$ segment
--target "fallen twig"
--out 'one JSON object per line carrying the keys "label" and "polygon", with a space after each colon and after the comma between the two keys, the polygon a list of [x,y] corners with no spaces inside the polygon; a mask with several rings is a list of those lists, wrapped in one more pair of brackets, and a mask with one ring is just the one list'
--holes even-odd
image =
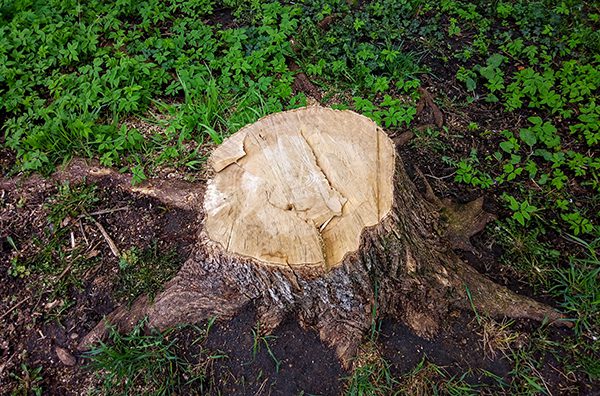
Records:
{"label": "fallen twig", "polygon": [[111,251],[115,257],[120,258],[120,253],[116,245],[103,226],[91,216],[87,217],[94,223],[101,233],[105,239]]}
{"label": "fallen twig", "polygon": [[130,208],[127,206],[118,208],[110,209],[105,209],[89,213],[90,214],[86,213],[78,216],[78,220],[79,219],[89,216],[93,216],[111,213],[124,210],[128,210]]}
{"label": "fallen twig", "polygon": [[440,176],[440,177],[430,174],[425,174],[425,176],[438,180],[442,180],[453,176],[457,173],[455,172],[451,172],[453,173],[444,176]]}
{"label": "fallen twig", "polygon": [[55,280],[55,283],[58,283],[69,271],[72,267],[74,263],[73,259],[69,264],[61,273]]}
{"label": "fallen twig", "polygon": [[85,233],[82,223],[81,219],[77,219],[80,221],[78,221],[80,229],[81,232],[84,239],[86,243],[86,246],[89,247],[90,245]]}
{"label": "fallen twig", "polygon": [[14,310],[24,303],[29,300],[31,296],[28,296],[16,304],[11,308],[3,314],[0,316],[0,320],[2,319],[9,314]]}

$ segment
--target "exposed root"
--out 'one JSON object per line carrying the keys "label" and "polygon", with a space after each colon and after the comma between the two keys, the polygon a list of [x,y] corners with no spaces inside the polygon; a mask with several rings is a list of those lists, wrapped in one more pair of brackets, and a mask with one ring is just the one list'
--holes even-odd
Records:
{"label": "exposed root", "polygon": [[464,204],[455,203],[448,199],[441,200],[443,206],[441,209],[443,223],[445,228],[443,236],[450,244],[454,248],[467,251],[476,252],[470,241],[470,238],[483,230],[487,223],[496,219],[494,215],[483,211],[483,196],[472,201]]}
{"label": "exposed root", "polygon": [[411,131],[406,131],[392,138],[392,139],[396,145],[396,147],[400,147],[405,145],[406,144],[412,139],[414,138],[415,134]]}
{"label": "exposed root", "polygon": [[173,180],[153,179],[145,181],[137,185],[132,185],[132,176],[127,174],[120,173],[110,168],[100,166],[97,161],[80,159],[75,159],[69,163],[69,165],[53,174],[52,179],[61,182],[67,181],[71,183],[92,182],[98,182],[102,180],[107,180],[114,186],[124,191],[140,194],[155,198],[166,205],[196,212],[200,211],[200,206],[201,198],[204,193],[204,183],[192,183],[179,180]]}
{"label": "exposed root", "polygon": [[472,309],[471,304],[481,313],[497,318],[506,317],[517,319],[518,318],[525,318],[547,323],[563,326],[572,327],[572,322],[568,321],[565,315],[555,310],[551,307],[525,296],[519,295],[511,291],[505,287],[495,283],[460,260],[457,260],[453,269],[458,277],[457,280],[462,282],[463,290],[468,289],[471,296],[466,296],[462,300],[461,306],[465,309]]}
{"label": "exposed root", "polygon": [[440,234],[450,245],[453,248],[468,251],[475,253],[475,249],[470,242],[470,238],[483,230],[488,223],[496,219],[495,215],[485,212],[483,208],[484,198],[480,197],[472,201],[465,203],[456,203],[449,199],[441,199],[436,196],[431,186],[419,168],[415,168],[416,173],[423,181],[425,188],[424,198],[429,202],[436,206],[441,215],[440,224],[442,228]]}
{"label": "exposed root", "polygon": [[95,344],[106,339],[109,333],[110,327],[115,327],[120,331],[127,332],[132,330],[136,324],[140,322],[147,314],[148,300],[146,296],[141,296],[128,308],[123,306],[116,309],[108,315],[101,321],[89,332],[83,337],[78,345],[78,351],[84,351],[88,350]]}

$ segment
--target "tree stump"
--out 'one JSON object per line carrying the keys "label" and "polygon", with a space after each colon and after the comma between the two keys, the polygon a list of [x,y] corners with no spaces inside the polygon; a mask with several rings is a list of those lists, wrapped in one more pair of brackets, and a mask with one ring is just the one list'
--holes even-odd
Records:
{"label": "tree stump", "polygon": [[[203,219],[193,254],[152,303],[142,296],[129,308],[119,308],[106,319],[125,331],[146,315],[149,325],[161,329],[181,323],[195,323],[216,315],[223,319],[230,318],[250,303],[256,306],[261,330],[268,332],[275,328],[286,315],[294,314],[303,327],[317,330],[322,340],[333,347],[346,367],[355,354],[364,334],[378,317],[393,316],[408,325],[417,335],[428,338],[435,336],[451,309],[476,309],[485,315],[534,318],[540,320],[560,321],[561,315],[547,306],[512,292],[492,282],[462,261],[452,250],[453,241],[468,245],[468,238],[485,223],[481,200],[463,206],[421,196],[407,175],[392,140],[370,119],[350,111],[338,111],[320,107],[310,107],[270,115],[238,131],[213,151],[210,160],[211,174],[202,200],[187,203]],[[103,321],[80,343],[83,349],[105,334],[106,326]]]}

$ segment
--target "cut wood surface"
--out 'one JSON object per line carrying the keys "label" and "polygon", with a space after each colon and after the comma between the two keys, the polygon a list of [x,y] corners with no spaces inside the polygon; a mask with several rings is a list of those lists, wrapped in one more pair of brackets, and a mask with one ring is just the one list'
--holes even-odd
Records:
{"label": "cut wood surface", "polygon": [[393,177],[395,162],[395,151],[393,143],[372,121],[355,113],[344,112],[318,107],[314,107],[273,115],[243,129],[225,141],[213,152],[210,163],[216,173],[207,187],[204,204],[206,216],[206,230],[210,238],[219,243],[226,251],[257,259],[266,264],[278,266],[289,266],[295,269],[307,267],[328,269],[340,264],[347,253],[358,250],[361,234],[365,228],[379,223],[391,210],[393,194]]}

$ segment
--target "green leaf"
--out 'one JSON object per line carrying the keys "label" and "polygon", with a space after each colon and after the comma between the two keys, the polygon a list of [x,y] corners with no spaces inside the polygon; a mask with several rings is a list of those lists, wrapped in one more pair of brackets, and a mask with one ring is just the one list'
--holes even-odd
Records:
{"label": "green leaf", "polygon": [[475,80],[469,77],[466,77],[465,82],[464,80],[467,90],[472,91],[474,91],[476,88],[476,84]]}
{"label": "green leaf", "polygon": [[523,227],[525,224],[525,220],[523,216],[520,212],[517,212],[513,214],[513,218],[515,218]]}
{"label": "green leaf", "polygon": [[503,62],[505,58],[504,56],[496,53],[497,54],[494,54],[488,58],[487,63],[491,68],[498,68]]}
{"label": "green leaf", "polygon": [[530,117],[529,116],[528,121],[534,124],[535,125],[541,125],[543,121],[540,117],[534,116],[535,117]]}
{"label": "green leaf", "polygon": [[501,143],[500,144],[500,148],[504,151],[508,153],[511,153],[514,147],[513,143],[509,141],[505,141]]}
{"label": "green leaf", "polygon": [[520,136],[521,140],[531,147],[535,145],[537,143],[537,139],[534,133],[529,129],[521,129],[520,132]]}

